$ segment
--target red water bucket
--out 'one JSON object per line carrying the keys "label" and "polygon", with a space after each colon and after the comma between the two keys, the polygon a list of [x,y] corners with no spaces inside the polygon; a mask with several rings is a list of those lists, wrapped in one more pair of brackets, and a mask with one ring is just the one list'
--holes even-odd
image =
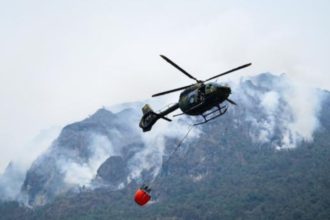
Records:
{"label": "red water bucket", "polygon": [[141,206],[145,205],[151,198],[151,195],[150,197],[149,193],[142,189],[138,189],[135,194],[135,195],[134,199],[137,204]]}

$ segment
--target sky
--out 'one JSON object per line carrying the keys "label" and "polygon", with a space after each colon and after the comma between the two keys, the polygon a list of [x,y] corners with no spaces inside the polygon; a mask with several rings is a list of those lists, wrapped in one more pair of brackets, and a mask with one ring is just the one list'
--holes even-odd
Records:
{"label": "sky", "polygon": [[[145,100],[155,93],[189,84],[193,82],[162,60],[158,55],[165,54],[197,78],[203,79],[252,61],[253,66],[222,78],[221,80],[234,80],[240,77],[266,72],[278,74],[287,73],[293,80],[317,87],[330,90],[330,78],[327,65],[330,51],[330,2],[325,0],[307,1],[263,1],[259,0],[241,1],[201,0],[138,1],[86,0],[59,0],[55,1],[39,0],[16,0],[8,1],[0,0],[0,134],[0,173],[10,161],[27,155],[32,158],[41,153],[58,134],[60,128],[70,123],[81,120],[101,107],[114,105],[119,103]],[[172,94],[169,98],[176,102],[177,95]],[[35,142],[41,138],[43,142]]]}

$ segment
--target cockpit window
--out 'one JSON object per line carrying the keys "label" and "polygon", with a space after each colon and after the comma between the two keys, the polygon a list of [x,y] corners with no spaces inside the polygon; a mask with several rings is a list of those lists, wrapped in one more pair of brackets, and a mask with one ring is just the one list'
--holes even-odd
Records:
{"label": "cockpit window", "polygon": [[206,92],[212,92],[214,88],[213,84],[207,84],[206,87]]}

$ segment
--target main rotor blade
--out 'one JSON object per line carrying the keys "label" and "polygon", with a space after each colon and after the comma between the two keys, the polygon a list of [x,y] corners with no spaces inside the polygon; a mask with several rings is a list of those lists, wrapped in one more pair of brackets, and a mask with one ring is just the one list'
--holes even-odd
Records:
{"label": "main rotor blade", "polygon": [[196,80],[198,82],[200,81],[193,76],[180,67],[168,58],[166,56],[162,55],[160,55],[162,58],[172,65],[183,73],[190,78]]}
{"label": "main rotor blade", "polygon": [[216,78],[230,73],[241,69],[244,68],[245,68],[251,65],[251,63],[250,63],[243,65],[236,68],[232,69],[220,74],[215,76],[203,81],[204,82],[209,81]]}
{"label": "main rotor blade", "polygon": [[174,92],[185,89],[193,85],[195,84],[193,84],[191,85],[190,85],[174,89],[166,91],[152,95],[152,97],[160,96],[163,95]]}
{"label": "main rotor blade", "polygon": [[227,98],[226,100],[230,103],[234,105],[236,105],[238,104],[233,101]]}

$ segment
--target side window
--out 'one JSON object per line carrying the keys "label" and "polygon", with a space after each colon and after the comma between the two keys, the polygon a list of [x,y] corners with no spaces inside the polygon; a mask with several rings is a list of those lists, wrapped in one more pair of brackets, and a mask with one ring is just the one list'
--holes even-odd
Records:
{"label": "side window", "polygon": [[190,104],[193,104],[197,102],[197,92],[191,92],[188,96],[188,100]]}

